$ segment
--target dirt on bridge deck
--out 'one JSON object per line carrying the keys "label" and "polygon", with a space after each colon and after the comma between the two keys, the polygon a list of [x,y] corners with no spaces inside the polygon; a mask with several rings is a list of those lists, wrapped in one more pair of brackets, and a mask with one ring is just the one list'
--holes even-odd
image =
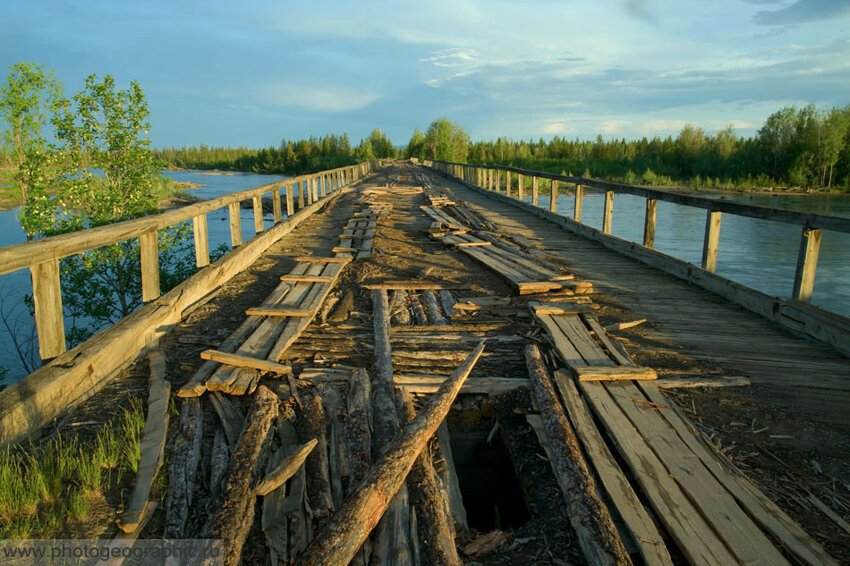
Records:
{"label": "dirt on bridge deck", "polygon": [[[594,282],[596,313],[603,325],[649,317],[646,325],[614,333],[641,365],[655,368],[661,376],[688,375],[733,375],[740,371],[732,362],[689,354],[689,344],[668,341],[660,348],[659,322],[617,289],[609,277],[622,265],[609,252],[578,240],[529,214],[509,209],[425,169],[400,164],[383,169],[363,184],[367,187],[386,187],[400,180],[397,190],[381,194],[380,201],[393,207],[379,218],[371,258],[350,263],[333,289],[339,302],[327,321],[315,320],[287,352],[285,363],[291,364],[296,374],[312,368],[372,367],[373,344],[372,301],[364,284],[389,280],[423,280],[439,282],[459,300],[473,296],[510,297],[515,293],[505,279],[464,254],[429,237],[432,220],[419,209],[429,203],[424,192],[414,190],[417,175],[427,176],[505,230],[532,238],[567,263],[570,271]],[[499,528],[510,535],[500,547],[481,555],[461,555],[466,563],[499,564],[581,564],[585,562],[570,523],[564,499],[547,456],[525,415],[534,412],[529,389],[521,388],[499,396],[461,395],[447,421],[458,453],[477,453],[475,461],[458,463],[465,467],[470,531],[457,533],[459,549],[483,534]],[[753,379],[754,386],[677,390],[671,397],[700,428],[775,501],[839,560],[850,561],[850,537],[811,500],[813,496],[847,519],[850,512],[850,426],[824,427],[812,409],[789,411],[794,396],[765,394],[765,385]],[[245,309],[260,305],[293,267],[297,256],[331,257],[340,234],[357,207],[358,191],[341,196],[270,249],[245,272],[234,278],[165,336],[159,347],[167,358],[167,377],[176,390],[201,367],[200,352],[217,347],[245,320]],[[491,342],[472,375],[528,378],[522,347],[532,334],[532,319],[524,302],[472,313],[465,323],[486,325],[488,334],[522,339]],[[147,364],[140,361],[88,402],[56,424],[56,431],[80,433],[77,423],[103,421],[116,414],[132,395],[146,397]],[[393,343],[394,369],[399,374],[437,373],[447,376],[458,363],[444,344],[410,346]],[[266,563],[269,554],[256,520],[244,550],[243,564]],[[206,402],[202,466],[208,466],[218,417]],[[496,504],[488,494],[475,494],[469,483],[483,482],[487,489],[504,491],[505,500]],[[163,515],[158,510],[141,537],[161,536]],[[193,509],[204,509],[209,499],[208,486],[199,485]],[[198,513],[190,517],[186,532],[199,532],[208,516]],[[661,275],[676,293],[683,284]],[[469,352],[474,344],[464,341],[456,351]],[[152,497],[162,497],[166,486],[159,483]],[[120,507],[120,490],[112,496],[115,507]],[[170,428],[173,436],[179,420],[172,417]],[[597,264],[582,263],[598,253]],[[683,556],[673,554],[675,563],[685,563]],[[488,473],[496,482],[486,483]]]}

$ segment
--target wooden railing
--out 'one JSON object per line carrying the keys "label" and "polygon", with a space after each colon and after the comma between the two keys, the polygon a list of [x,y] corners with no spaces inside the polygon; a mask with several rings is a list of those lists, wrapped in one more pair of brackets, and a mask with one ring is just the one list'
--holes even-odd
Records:
{"label": "wooden railing", "polygon": [[[809,305],[813,291],[821,239],[824,229],[850,234],[850,219],[818,214],[793,211],[713,199],[672,190],[643,187],[580,177],[560,175],[505,166],[452,163],[426,160],[424,164],[448,176],[455,177],[470,186],[508,198],[519,206],[527,207],[577,233],[598,240],[607,246],[714,291],[748,308],[793,328],[804,326],[806,332],[835,346],[846,353],[850,352],[850,322],[845,318]],[[801,237],[790,301],[784,302],[715,275],[722,214],[728,214],[796,225],[800,227]],[[658,201],[706,210],[706,218],[701,263],[702,272],[695,274],[690,264],[654,250]],[[629,243],[611,235],[615,194],[627,194],[645,198],[645,213],[642,243]],[[582,201],[586,188],[605,192],[601,232],[582,223]],[[556,213],[559,188],[571,184],[575,196],[572,218]],[[539,208],[540,179],[549,180],[549,210]],[[530,207],[524,202],[528,186],[531,191]]]}
{"label": "wooden railing", "polygon": [[200,269],[210,264],[210,249],[207,222],[207,213],[227,208],[229,214],[231,243],[234,249],[243,244],[240,211],[240,203],[250,199],[253,205],[254,229],[258,235],[264,231],[262,196],[270,194],[272,199],[274,224],[281,223],[285,211],[287,217],[370,173],[375,165],[374,161],[292,178],[208,200],[145,217],[0,248],[0,275],[26,268],[31,270],[36,324],[40,356],[44,359],[53,358],[66,351],[59,262],[61,258],[89,251],[111,244],[136,238],[140,240],[142,300],[148,302],[160,297],[158,232],[190,219],[193,224],[196,264]]}

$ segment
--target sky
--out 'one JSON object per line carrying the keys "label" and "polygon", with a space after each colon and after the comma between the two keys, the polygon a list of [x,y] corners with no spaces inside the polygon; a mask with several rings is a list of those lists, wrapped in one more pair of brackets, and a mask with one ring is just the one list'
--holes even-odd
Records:
{"label": "sky", "polygon": [[170,0],[0,0],[0,68],[25,60],[51,67],[69,95],[79,90],[88,74],[112,74],[120,86],[139,81],[149,102],[153,146],[213,145],[262,147],[313,135],[348,133],[354,144],[379,127],[398,145],[406,145],[415,127],[425,131],[433,119],[444,116],[461,124],[474,140],[508,138],[636,138],[677,133],[685,123],[695,124],[710,132],[732,125],[739,135],[753,135],[768,115],[786,105],[844,106],[850,103],[850,0],[442,0],[393,2],[368,0],[330,2],[291,0],[266,1]]}

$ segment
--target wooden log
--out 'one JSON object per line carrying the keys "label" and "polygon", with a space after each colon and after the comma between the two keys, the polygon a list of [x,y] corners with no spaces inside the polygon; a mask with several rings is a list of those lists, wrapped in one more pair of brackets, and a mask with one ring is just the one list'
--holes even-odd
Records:
{"label": "wooden log", "polygon": [[201,452],[201,444],[203,433],[203,418],[200,398],[186,398],[181,403],[180,421],[169,462],[169,479],[166,500],[165,525],[163,529],[163,539],[184,539],[186,523],[192,503],[195,483]]}
{"label": "wooden log", "polygon": [[442,325],[449,324],[449,320],[446,319],[441,312],[434,292],[430,290],[423,290],[420,296],[421,296],[427,310],[428,320],[430,324]]}
{"label": "wooden log", "polygon": [[278,397],[267,387],[259,386],[248,414],[245,427],[241,434],[231,457],[225,480],[225,486],[210,529],[210,538],[220,539],[222,547],[221,565],[237,566],[240,561],[244,542],[254,521],[256,496],[255,489],[257,479],[266,462],[262,458],[270,439],[269,431],[278,415],[279,405]]}
{"label": "wooden log", "polygon": [[270,472],[258,483],[255,489],[256,496],[265,496],[277,489],[293,476],[304,463],[306,459],[312,451],[318,444],[318,439],[313,439],[296,448],[295,451],[289,454]]}
{"label": "wooden log", "polygon": [[352,558],[382,517],[389,503],[402,486],[410,469],[429,438],[433,436],[450,409],[464,381],[472,370],[484,348],[483,340],[453,375],[430,400],[426,406],[404,430],[401,436],[395,441],[382,459],[373,467],[356,492],[349,497],[340,510],[314,539],[300,559],[305,566],[347,564]]}
{"label": "wooden log", "polygon": [[287,375],[292,373],[292,367],[267,360],[242,355],[223,352],[216,350],[205,350],[199,355],[203,359],[213,361],[232,366],[250,368],[265,372],[269,372],[281,375]]}
{"label": "wooden log", "polygon": [[454,245],[459,248],[472,247],[479,247],[490,246],[493,244],[487,241],[468,241],[464,242],[459,242]]}
{"label": "wooden log", "polygon": [[333,293],[325,299],[322,305],[317,314],[318,319],[320,324],[325,324],[328,316],[338,302],[339,300],[339,293]]}
{"label": "wooden log", "polygon": [[302,406],[297,413],[297,428],[300,439],[318,439],[318,446],[307,458],[305,467],[307,483],[307,492],[314,518],[320,522],[332,514],[334,509],[329,473],[326,424],[325,413],[319,389],[315,389],[302,395]]}
{"label": "wooden log", "polygon": [[[426,447],[415,461],[407,479],[407,484],[412,504],[416,510],[416,517],[420,554],[423,566],[453,565],[458,566],[462,564],[458,556],[455,541],[455,532],[453,522],[449,520],[444,503],[444,495],[437,481],[430,452]],[[400,390],[396,390],[397,407],[401,416],[402,424],[406,425],[413,421],[416,413],[411,396]]]}
{"label": "wooden log", "polygon": [[533,392],[549,438],[559,440],[550,445],[553,458],[551,462],[568,507],[569,518],[583,553],[589,564],[608,564],[627,565],[631,563],[607,508],[597,496],[596,485],[584,457],[577,437],[560,403],[539,349],[534,345],[528,345],[525,350],[526,359]]}
{"label": "wooden log", "polygon": [[415,294],[410,294],[410,305],[414,320],[417,325],[428,325],[428,318],[425,310],[419,298]]}
{"label": "wooden log", "polygon": [[[210,503],[217,501],[224,487],[224,480],[228,467],[230,456],[230,445],[224,428],[218,428],[214,437],[210,457],[210,477],[209,481]],[[236,439],[232,444],[234,447],[238,439],[238,435]]]}
{"label": "wooden log", "polygon": [[383,289],[374,289],[371,293],[373,305],[374,347],[374,362],[377,380],[387,383],[392,383],[392,366],[391,349],[389,337],[390,327],[390,315],[387,291]]}
{"label": "wooden log", "polygon": [[341,506],[344,495],[343,486],[347,479],[348,473],[348,460],[342,428],[339,418],[342,402],[340,395],[335,387],[329,386],[322,389],[322,399],[323,407],[328,422],[326,427],[327,435],[328,459],[328,467],[332,497],[335,510]]}
{"label": "wooden log", "polygon": [[610,381],[633,380],[653,380],[657,379],[657,373],[652,369],[647,367],[633,366],[576,366],[570,368],[573,373],[579,381]]}
{"label": "wooden log", "polygon": [[451,283],[428,282],[414,279],[415,280],[401,280],[373,282],[363,284],[362,287],[371,290],[379,289],[390,290],[423,290],[428,289],[438,291],[447,288],[460,288],[464,286]]}
{"label": "wooden log", "polygon": [[404,290],[394,290],[390,302],[391,323],[395,324],[408,325],[411,323],[411,315],[409,306],[409,298],[407,292]]}
{"label": "wooden log", "polygon": [[367,372],[362,368],[357,368],[352,372],[349,383],[349,392],[347,402],[347,424],[345,431],[349,455],[350,476],[348,485],[343,486],[347,497],[367,475],[371,466],[372,458],[371,452],[372,448],[372,421],[370,408],[371,386]]}
{"label": "wooden log", "polygon": [[348,319],[354,303],[354,297],[352,289],[346,289],[336,306],[332,314],[326,319],[330,322],[335,323],[343,322]]}
{"label": "wooden log", "polygon": [[140,458],[135,485],[126,507],[119,517],[117,522],[120,529],[127,533],[135,531],[140,526],[149,497],[154,477],[162,464],[169,421],[168,404],[170,392],[170,383],[165,380],[165,358],[161,351],[153,351],[149,354],[150,372],[147,417],[141,435]]}
{"label": "wooden log", "polygon": [[458,314],[455,309],[456,302],[454,298],[449,290],[444,289],[439,291],[439,298],[446,316],[450,317],[450,318],[455,316]]}

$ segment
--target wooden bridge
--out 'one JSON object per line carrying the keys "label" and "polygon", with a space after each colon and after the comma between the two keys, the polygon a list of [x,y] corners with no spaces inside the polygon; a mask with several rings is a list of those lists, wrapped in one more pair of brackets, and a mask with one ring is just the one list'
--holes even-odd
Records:
{"label": "wooden bridge", "polygon": [[[129,222],[0,249],[0,273],[31,269],[42,368],[0,393],[0,444],[19,443],[97,396],[109,384],[121,384],[150,365],[148,409],[139,477],[118,526],[137,535],[152,514],[151,485],[167,446],[168,493],[153,537],[222,539],[227,561],[322,564],[506,562],[620,564],[836,564],[848,558],[847,496],[827,489],[828,481],[805,483],[803,501],[742,473],[717,444],[724,399],[744,399],[798,426],[828,426],[824,442],[848,439],[850,321],[809,305],[822,230],[850,232],[850,220],[729,203],[677,193],[503,167],[427,162],[423,165],[375,162],[299,177]],[[144,307],[71,351],[65,351],[58,259],[131,237],[141,239]],[[722,213],[801,225],[801,243],[791,301],[768,296],[714,274]],[[688,264],[653,250],[657,201],[706,209],[705,241],[701,266]],[[160,297],[157,232],[187,219],[193,221],[198,274]],[[644,241],[633,244],[610,235],[617,192],[646,197]],[[210,265],[206,214],[223,207],[229,210],[233,251]],[[591,189],[606,193],[602,231],[581,223],[582,195]],[[553,204],[565,189],[575,196],[572,218],[538,206],[541,193]],[[721,410],[701,420],[679,392],[702,386],[701,404]],[[242,243],[239,204],[252,201],[257,236]],[[802,436],[776,434],[792,455],[813,454]],[[169,427],[167,405],[173,389],[182,414]],[[263,223],[263,195],[272,197],[273,226]],[[793,478],[807,463],[789,462]],[[748,413],[729,406],[732,418]]]}

